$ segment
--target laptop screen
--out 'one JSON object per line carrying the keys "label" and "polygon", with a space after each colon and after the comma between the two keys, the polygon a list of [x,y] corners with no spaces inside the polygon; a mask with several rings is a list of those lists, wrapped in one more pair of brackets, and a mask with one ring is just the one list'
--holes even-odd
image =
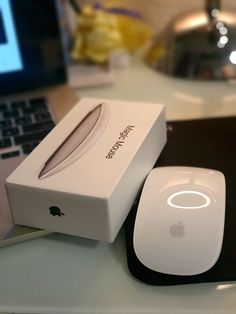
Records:
{"label": "laptop screen", "polygon": [[66,82],[66,73],[59,25],[57,17],[57,9],[55,0],[0,0],[0,94],[14,93],[30,89],[40,88],[46,86],[62,83]]}

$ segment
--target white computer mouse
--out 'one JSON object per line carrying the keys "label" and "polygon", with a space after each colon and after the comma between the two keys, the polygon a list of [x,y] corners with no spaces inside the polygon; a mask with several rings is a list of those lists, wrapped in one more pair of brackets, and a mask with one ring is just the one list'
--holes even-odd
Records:
{"label": "white computer mouse", "polygon": [[212,268],[218,259],[222,246],[224,230],[225,204],[225,180],[224,176],[221,172],[209,169],[190,167],[177,167],[162,167],[153,169],[149,174],[144,185],[137,211],[134,229],[134,249],[137,256],[141,263],[150,269],[165,274],[180,275],[184,276],[200,274]]}

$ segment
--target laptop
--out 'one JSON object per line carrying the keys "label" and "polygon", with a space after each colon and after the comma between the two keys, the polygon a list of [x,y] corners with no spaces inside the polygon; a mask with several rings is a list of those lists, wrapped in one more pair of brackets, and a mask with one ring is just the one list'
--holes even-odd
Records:
{"label": "laptop", "polygon": [[5,188],[5,180],[9,175],[19,164],[50,131],[54,126],[78,101],[76,93],[67,83],[67,76],[57,11],[57,2],[53,0],[0,0],[0,247],[45,235],[50,232],[22,226],[15,225],[11,213]]}

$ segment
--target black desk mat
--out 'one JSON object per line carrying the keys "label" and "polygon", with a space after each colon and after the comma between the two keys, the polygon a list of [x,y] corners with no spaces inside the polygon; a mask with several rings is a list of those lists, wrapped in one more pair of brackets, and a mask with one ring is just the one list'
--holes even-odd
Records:
{"label": "black desk mat", "polygon": [[167,143],[156,163],[154,167],[169,166],[187,166],[208,168],[218,170],[224,173],[226,180],[226,202],[225,225],[223,244],[220,256],[216,264],[208,271],[198,275],[186,276],[167,275],[151,270],[143,265],[136,256],[133,246],[133,230],[140,193],[135,202],[129,214],[125,223],[125,229],[127,260],[129,269],[133,276],[142,281],[152,285],[172,285],[196,283],[227,281],[232,281],[236,279],[236,117],[225,117],[223,118],[211,118],[195,120],[175,121],[171,121],[167,123]]}

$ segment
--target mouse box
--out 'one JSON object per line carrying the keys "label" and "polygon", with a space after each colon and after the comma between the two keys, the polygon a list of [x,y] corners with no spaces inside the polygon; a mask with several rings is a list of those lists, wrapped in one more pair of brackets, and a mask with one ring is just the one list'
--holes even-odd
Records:
{"label": "mouse box", "polygon": [[166,127],[164,109],[162,105],[146,103],[141,103],[85,98],[80,101],[61,121],[6,180],[6,186],[13,216],[16,224],[22,225],[109,242],[114,240],[128,213],[143,181],[154,165],[166,141]]}

